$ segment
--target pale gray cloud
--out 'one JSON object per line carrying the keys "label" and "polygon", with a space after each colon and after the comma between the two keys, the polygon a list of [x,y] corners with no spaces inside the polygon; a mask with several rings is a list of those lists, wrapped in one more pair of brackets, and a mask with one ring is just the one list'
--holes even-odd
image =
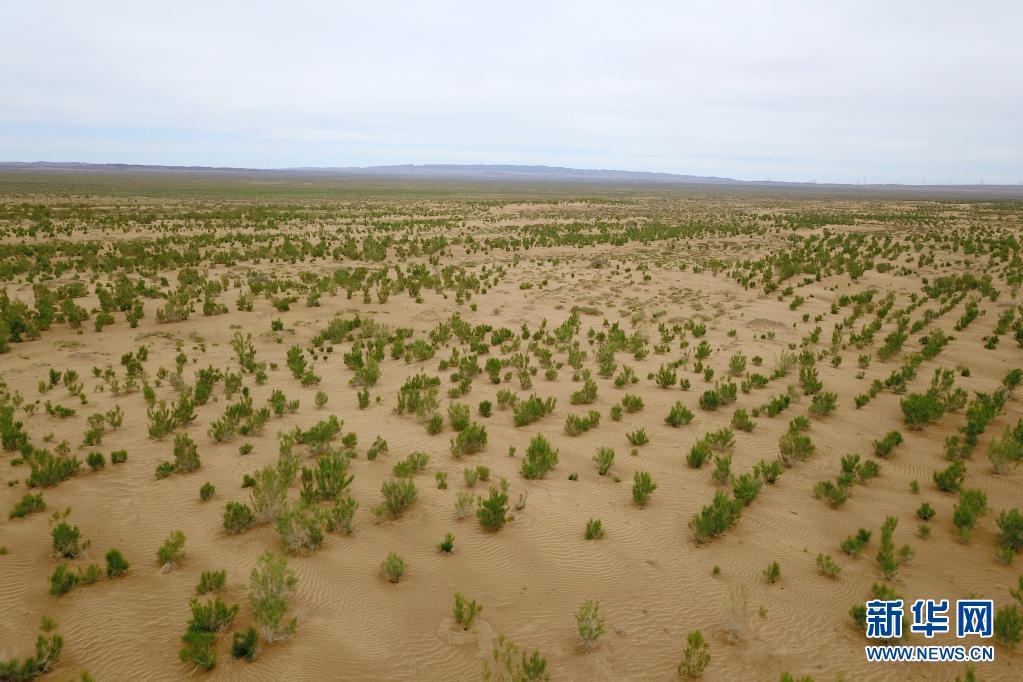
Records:
{"label": "pale gray cloud", "polygon": [[1016,2],[489,2],[177,2],[151,6],[135,2],[35,2],[6,4],[0,30],[0,159],[223,165],[264,167],[365,165],[399,163],[532,163],[721,175],[750,179],[995,182],[1023,182],[1023,41],[1019,37],[1023,6]]}

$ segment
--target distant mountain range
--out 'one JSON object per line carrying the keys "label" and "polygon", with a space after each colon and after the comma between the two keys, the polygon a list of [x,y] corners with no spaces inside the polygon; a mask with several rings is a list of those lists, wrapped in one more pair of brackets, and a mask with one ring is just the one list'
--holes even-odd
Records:
{"label": "distant mountain range", "polygon": [[392,165],[361,167],[305,167],[270,169],[256,169],[231,167],[112,164],[96,164],[76,162],[0,162],[0,171],[44,171],[61,172],[207,174],[285,178],[289,177],[356,178],[482,182],[574,183],[594,185],[653,186],[664,188],[688,186],[749,187],[860,189],[883,190],[887,192],[948,193],[956,194],[964,192],[1018,198],[1023,197],[1023,185],[943,185],[859,184],[738,180],[733,178],[669,173],[598,169],[583,169],[537,165],[462,165],[458,164]]}

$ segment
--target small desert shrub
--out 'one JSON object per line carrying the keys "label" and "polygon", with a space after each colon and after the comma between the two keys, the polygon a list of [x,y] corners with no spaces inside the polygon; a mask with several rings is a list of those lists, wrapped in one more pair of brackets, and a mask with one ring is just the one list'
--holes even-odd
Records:
{"label": "small desert shrub", "polygon": [[542,478],[558,464],[558,450],[551,448],[550,443],[542,434],[538,435],[531,439],[525,458],[521,466],[521,474],[528,479],[537,479]]}
{"label": "small desert shrub", "polygon": [[165,569],[174,568],[184,558],[184,553],[185,535],[180,531],[172,531],[161,547],[157,550],[157,557],[158,561]]}
{"label": "small desert shrub", "polygon": [[695,442],[687,456],[687,463],[690,468],[699,469],[707,461],[712,457],[712,448],[708,440],[705,438]]}
{"label": "small desert shrub", "polygon": [[454,431],[459,432],[468,427],[470,420],[470,410],[468,405],[457,403],[451,403],[448,408],[448,416],[449,424]]}
{"label": "small desert shrub", "polygon": [[204,601],[193,598],[189,604],[192,614],[188,627],[193,631],[214,633],[219,632],[229,627],[236,617],[239,610],[239,605],[228,606],[218,596],[213,599]]}
{"label": "small desert shrub", "polygon": [[787,466],[791,466],[795,462],[803,462],[810,458],[814,453],[816,449],[809,437],[797,432],[791,430],[779,438],[779,448],[781,461]]}
{"label": "small desert shrub", "polygon": [[738,477],[734,478],[732,482],[734,498],[744,506],[748,506],[759,494],[762,484],[761,480],[755,475],[748,473],[744,473]]}
{"label": "small desert shrub", "polygon": [[726,494],[719,489],[715,494],[713,501],[694,516],[690,523],[693,530],[695,538],[698,543],[705,543],[722,534],[734,525],[738,520],[741,514],[742,504],[737,500],[729,500]]}
{"label": "small desert shrub", "polygon": [[878,456],[885,458],[889,457],[893,451],[895,447],[903,442],[902,435],[897,431],[889,431],[882,439],[873,441],[875,452]]}
{"label": "small desert shrub", "polygon": [[517,427],[525,426],[534,422],[553,411],[557,400],[551,397],[544,400],[535,395],[531,395],[528,399],[516,403],[513,409],[514,423]]}
{"label": "small desert shrub", "polygon": [[998,609],[994,615],[993,628],[996,640],[1001,644],[1011,649],[1015,648],[1019,643],[1023,634],[1023,615],[1016,605],[1006,605]]}
{"label": "small desert shrub", "polygon": [[830,578],[837,578],[841,571],[840,566],[834,561],[830,555],[824,554],[818,554],[816,560],[818,571],[823,575]]}
{"label": "small desert shrub", "polygon": [[960,489],[959,494],[959,502],[954,508],[953,521],[959,535],[960,540],[964,543],[968,542],[973,528],[981,517],[987,513],[987,497],[985,493],[977,489]]}
{"label": "small desert shrub", "polygon": [[257,654],[258,634],[255,628],[250,626],[246,631],[233,633],[231,649],[232,658],[237,659],[243,659],[250,662],[254,660]]}
{"label": "small desert shrub", "polygon": [[644,471],[638,471],[634,473],[634,484],[632,488],[632,493],[633,501],[639,506],[644,507],[649,501],[650,496],[657,486],[653,481],[649,473]]}
{"label": "small desert shrub", "polygon": [[46,510],[46,504],[41,493],[37,494],[26,493],[22,498],[9,513],[9,519],[22,518],[31,514],[40,512]]}
{"label": "small desert shrub", "polygon": [[453,612],[455,621],[463,630],[467,631],[471,628],[476,617],[484,608],[475,600],[466,599],[461,593],[456,593]]}
{"label": "small desert shrub", "polygon": [[837,395],[833,392],[825,392],[814,395],[809,409],[811,413],[816,416],[825,416],[831,413],[837,407]]}
{"label": "small desert shrub", "polygon": [[437,544],[437,549],[444,554],[448,554],[452,553],[454,546],[454,536],[450,533],[446,533],[442,541]]}
{"label": "small desert shrub", "polygon": [[700,630],[694,630],[687,635],[687,645],[683,652],[682,660],[677,669],[678,676],[683,679],[695,679],[701,677],[711,659],[709,652],[709,647]]}
{"label": "small desert shrub", "polygon": [[198,594],[205,594],[219,591],[224,588],[226,581],[226,570],[219,570],[215,571],[202,571],[199,582],[196,590]]}
{"label": "small desert shrub", "polygon": [[456,518],[460,520],[469,515],[472,511],[475,499],[472,495],[466,491],[460,491],[456,496],[455,504],[454,502]]}
{"label": "small desert shrub", "polygon": [[72,571],[68,563],[65,562],[58,565],[49,579],[49,594],[53,596],[62,596],[78,585],[79,579],[78,575]]}
{"label": "small desert shrub", "polygon": [[603,538],[604,534],[601,519],[589,519],[586,525],[584,536],[586,540],[591,540]]}
{"label": "small desert shrub", "polygon": [[999,530],[996,540],[996,547],[999,558],[1006,564],[1010,563],[1016,553],[1023,549],[1023,517],[1017,509],[1000,512],[996,522]]}
{"label": "small desert shrub", "polygon": [[484,449],[487,444],[487,435],[486,428],[482,425],[474,422],[468,424],[455,438],[451,440],[451,453],[456,457],[460,457],[478,452]]}
{"label": "small desert shrub", "polygon": [[226,504],[223,516],[223,525],[226,531],[230,534],[235,534],[240,533],[248,529],[254,523],[254,516],[252,511],[247,504],[231,501]]}
{"label": "small desert shrub", "polygon": [[288,553],[311,552],[316,550],[324,539],[324,530],[326,526],[326,513],[321,507],[306,502],[300,501],[279,515],[276,520],[276,529],[281,538]]}
{"label": "small desert shrub", "polygon": [[89,546],[90,542],[81,540],[81,533],[78,527],[70,525],[66,520],[70,513],[70,508],[62,512],[55,512],[51,518],[51,531],[53,555],[56,559],[64,558],[73,559],[82,555]]}
{"label": "small desert shrub", "polygon": [[418,492],[414,482],[410,479],[396,479],[382,482],[381,492],[384,498],[383,502],[371,510],[379,518],[389,518],[394,519],[398,518],[415,502]]}
{"label": "small desert shrub", "polygon": [[872,536],[871,532],[864,528],[860,528],[855,535],[851,535],[841,542],[840,546],[843,552],[852,557],[857,557],[865,546],[868,544]]}
{"label": "small desert shrub", "polygon": [[404,575],[407,568],[404,559],[392,551],[382,563],[380,571],[382,576],[392,583],[398,583]]}
{"label": "small desert shrub", "polygon": [[712,472],[712,479],[719,485],[724,485],[730,482],[732,478],[731,468],[732,454],[723,456],[714,455],[714,469]]}
{"label": "small desert shrub", "polygon": [[773,584],[777,582],[780,577],[780,566],[778,562],[774,560],[763,572],[765,579],[769,584]]}
{"label": "small desert shrub", "polygon": [[581,606],[576,615],[577,627],[581,648],[586,652],[592,651],[604,631],[604,621],[599,612],[599,603],[587,599]]}
{"label": "small desert shrub", "polygon": [[201,501],[207,501],[212,498],[215,493],[215,487],[211,483],[207,482],[200,487],[200,497]]}
{"label": "small desert shrub", "polygon": [[615,454],[613,449],[605,447],[600,447],[594,456],[594,460],[597,465],[598,474],[602,476],[607,475],[611,468],[615,458]]}
{"label": "small desert shrub", "polygon": [[495,487],[490,487],[489,497],[485,499],[481,497],[479,501],[479,506],[476,513],[478,521],[484,529],[492,531],[500,530],[506,522],[507,504],[508,498],[507,494]]}
{"label": "small desert shrub", "polygon": [[739,408],[733,414],[731,421],[732,426],[737,429],[743,431],[748,432],[752,431],[755,425],[746,410]]}
{"label": "small desert shrub", "polygon": [[945,492],[954,492],[958,491],[965,477],[965,464],[960,460],[956,460],[949,465],[946,469],[933,472],[933,479],[936,486],[941,490]]}
{"label": "small desert shrub", "polygon": [[86,463],[93,471],[97,471],[105,467],[105,459],[103,454],[99,452],[92,452],[87,455]]}
{"label": "small desert shrub", "polygon": [[108,578],[123,576],[127,571],[130,565],[118,549],[111,549],[105,554],[106,566],[106,573]]}
{"label": "small desert shrub", "polygon": [[297,583],[297,579],[294,574],[288,567],[286,558],[267,549],[258,561],[250,576],[249,599],[255,620],[267,642],[273,642],[290,636],[297,626],[297,618],[286,620],[288,609],[286,599]]}
{"label": "small desert shrub", "polygon": [[545,682],[551,678],[546,671],[547,661],[535,650],[530,657],[502,634],[497,640],[490,659],[483,662],[482,679],[486,682]]}
{"label": "small desert shrub", "polygon": [[359,505],[354,498],[343,496],[336,499],[333,506],[325,509],[325,521],[327,530],[334,532],[340,532],[344,534],[349,535],[354,532],[354,515]]}
{"label": "small desert shrub", "polygon": [[693,418],[693,413],[678,400],[673,406],[664,421],[669,425],[676,428],[690,423]]}
{"label": "small desert shrub", "polygon": [[578,435],[587,431],[597,426],[600,420],[600,414],[597,410],[592,410],[585,416],[570,414],[566,416],[565,429],[566,434],[572,436]]}
{"label": "small desert shrub", "polygon": [[649,443],[649,438],[646,433],[645,428],[640,428],[640,429],[627,433],[626,437],[629,443],[634,446],[640,446]]}
{"label": "small desert shrub", "polygon": [[197,446],[194,441],[185,434],[180,433],[175,436],[174,449],[174,470],[179,473],[188,473],[193,472],[199,469],[201,465],[197,450]]}

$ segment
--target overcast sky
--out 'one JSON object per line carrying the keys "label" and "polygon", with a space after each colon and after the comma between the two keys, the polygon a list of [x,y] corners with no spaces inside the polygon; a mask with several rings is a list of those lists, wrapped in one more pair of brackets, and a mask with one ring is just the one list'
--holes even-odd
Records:
{"label": "overcast sky", "polygon": [[972,1],[642,2],[460,2],[363,0],[359,2],[53,2],[3,2],[0,17],[0,159],[261,167],[348,166],[413,163],[510,163],[661,171],[752,179],[893,182],[1023,183],[1023,3]]}

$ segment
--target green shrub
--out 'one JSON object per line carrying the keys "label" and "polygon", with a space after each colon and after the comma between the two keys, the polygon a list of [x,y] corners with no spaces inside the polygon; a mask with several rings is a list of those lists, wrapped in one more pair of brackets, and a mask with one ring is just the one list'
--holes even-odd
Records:
{"label": "green shrub", "polygon": [[734,479],[732,483],[734,498],[744,506],[748,506],[759,494],[762,484],[761,480],[757,476],[747,473],[745,473]]}
{"label": "green shrub", "polygon": [[918,430],[942,417],[945,411],[945,404],[936,391],[929,391],[923,394],[910,394],[900,402],[905,424],[912,430]]}
{"label": "green shrub", "polygon": [[451,428],[457,432],[460,432],[468,426],[470,422],[470,411],[468,405],[457,403],[451,403],[448,408],[448,418]]}
{"label": "green shrub", "polygon": [[796,462],[802,462],[808,460],[814,453],[816,449],[809,437],[791,430],[779,438],[780,461],[787,466],[791,466]]}
{"label": "green shrub", "polygon": [[437,549],[444,554],[450,554],[453,552],[454,542],[454,536],[450,533],[446,533],[442,541],[437,544]]}
{"label": "green shrub", "polygon": [[226,531],[230,534],[238,534],[248,529],[254,522],[254,516],[252,511],[247,504],[231,501],[226,504],[223,516],[223,525]]}
{"label": "green shrub", "polygon": [[297,618],[286,620],[288,609],[286,599],[297,583],[297,579],[294,574],[288,567],[286,558],[267,549],[259,558],[250,576],[249,598],[255,620],[267,642],[273,642],[290,636],[297,626]]}
{"label": "green shrub", "polygon": [[93,471],[97,471],[105,467],[105,459],[103,454],[99,452],[92,452],[87,455],[86,463]]}
{"label": "green shrub", "polygon": [[933,479],[936,486],[941,490],[945,492],[954,492],[958,491],[965,477],[965,464],[960,460],[956,460],[950,464],[947,468],[933,473]]}
{"label": "green shrub", "polygon": [[746,432],[751,432],[755,425],[744,408],[735,410],[731,419],[731,425],[737,429]]}
{"label": "green shrub", "polygon": [[968,542],[973,528],[980,517],[987,513],[987,495],[978,489],[960,489],[959,494],[959,502],[954,508],[953,521],[958,533],[960,540],[964,543]]}
{"label": "green shrub", "polygon": [[105,554],[106,564],[106,573],[108,578],[112,578],[122,576],[126,573],[129,568],[129,564],[118,549],[111,549]]}
{"label": "green shrub", "polygon": [[534,422],[553,411],[556,404],[556,399],[551,397],[544,400],[535,395],[531,395],[528,399],[520,401],[513,407],[514,424],[518,427],[524,426]]}
{"label": "green shrub", "polygon": [[508,497],[506,493],[494,487],[490,487],[489,498],[479,498],[479,506],[476,513],[478,521],[484,529],[492,531],[500,530],[506,522],[507,505]]}
{"label": "green shrub", "polygon": [[471,628],[476,617],[484,608],[475,600],[466,599],[461,593],[455,593],[455,603],[453,611],[456,624],[460,626],[462,630],[467,631]]}
{"label": "green shrub", "polygon": [[404,575],[407,569],[404,559],[392,551],[381,564],[381,575],[387,579],[390,583],[398,583]]}
{"label": "green shrub", "polygon": [[486,682],[545,682],[551,678],[546,671],[547,661],[535,650],[532,655],[528,656],[502,634],[498,638],[489,660],[484,660],[482,678]]}
{"label": "green shrub", "polygon": [[855,535],[850,535],[840,543],[840,547],[844,553],[854,558],[858,556],[870,541],[872,533],[864,528],[860,528]]}
{"label": "green shrub", "polygon": [[591,600],[584,601],[576,615],[577,629],[581,648],[585,652],[589,652],[595,647],[605,628],[604,621],[599,612],[599,604]]}
{"label": "green shrub", "polygon": [[397,479],[383,482],[381,492],[384,498],[383,502],[372,510],[377,517],[394,519],[398,518],[415,502],[418,492],[414,482],[410,479]]}
{"label": "green shrub", "polygon": [[1013,650],[1019,644],[1023,630],[1023,615],[1016,605],[1006,605],[996,611],[993,622],[994,634],[997,642]]}
{"label": "green shrub", "polygon": [[584,538],[587,540],[591,540],[603,538],[604,532],[602,525],[602,521],[599,519],[594,519],[590,518],[587,522],[584,534]]}
{"label": "green shrub", "polygon": [[711,659],[709,652],[709,647],[700,630],[694,630],[687,635],[687,645],[683,652],[682,660],[677,669],[678,677],[685,679],[695,679],[701,677]]}
{"label": "green shrub", "polygon": [[551,448],[550,443],[541,433],[532,438],[521,466],[521,474],[528,479],[536,479],[543,478],[558,464],[558,450]]}
{"label": "green shrub", "polygon": [[238,605],[228,606],[218,596],[213,599],[204,601],[193,598],[189,603],[192,614],[188,627],[193,631],[214,633],[219,632],[229,627],[233,622],[239,610]]}
{"label": "green shrub", "polygon": [[184,553],[185,535],[180,531],[172,531],[161,547],[157,551],[158,562],[166,569],[175,567],[184,558]]}
{"label": "green shrub", "polygon": [[649,443],[649,438],[646,433],[645,428],[641,428],[634,431],[626,433],[626,437],[629,443],[634,446],[640,446]]}
{"label": "green shrub", "polygon": [[737,500],[729,500],[726,494],[718,489],[711,504],[707,505],[691,519],[690,525],[693,530],[696,541],[701,544],[721,535],[735,524],[741,515],[742,503]]}
{"label": "green shrub", "polygon": [[78,585],[79,579],[77,574],[71,570],[69,564],[65,562],[57,566],[49,579],[49,594],[53,596],[62,596]]}
{"label": "green shrub", "polygon": [[890,456],[896,446],[903,442],[903,438],[898,431],[889,431],[882,439],[873,441],[874,449],[876,454],[881,457],[886,458]]}
{"label": "green shrub", "polygon": [[41,493],[37,494],[26,493],[19,502],[16,503],[14,507],[9,513],[9,519],[22,518],[31,514],[40,512],[46,510],[46,504]]}
{"label": "green shrub", "polygon": [[207,501],[212,498],[215,493],[215,487],[211,483],[207,482],[200,487],[200,497],[201,501]]}
{"label": "green shrub", "polygon": [[79,527],[70,525],[66,520],[71,510],[69,508],[62,512],[55,512],[51,518],[51,531],[53,554],[54,558],[64,558],[73,559],[81,556],[90,545],[89,541],[82,541]]}
{"label": "green shrub", "polygon": [[1015,553],[1023,549],[1023,517],[1017,508],[999,513],[997,524],[999,531],[996,540],[996,545],[1002,558],[1005,563],[1010,563]]}
{"label": "green shrub", "polygon": [[487,435],[486,428],[480,424],[473,422],[470,423],[452,439],[450,447],[452,455],[459,458],[469,454],[473,454],[482,450],[487,446]]}
{"label": "green shrub", "polygon": [[613,449],[605,447],[600,447],[594,456],[594,460],[597,464],[598,475],[604,476],[608,474],[614,462],[615,454]]}
{"label": "green shrub", "polygon": [[597,410],[592,410],[585,416],[570,414],[566,416],[565,429],[566,434],[572,436],[578,435],[587,431],[597,426],[600,420],[600,414]]}
{"label": "green shrub", "polygon": [[237,659],[243,659],[250,662],[254,660],[257,654],[258,634],[255,628],[250,626],[246,631],[233,633],[231,651],[232,658]]}
{"label": "green shrub", "polygon": [[322,544],[324,537],[324,531],[327,524],[325,510],[318,506],[304,501],[300,501],[278,515],[276,522],[276,529],[288,553],[309,553],[314,551]]}
{"label": "green shrub", "polygon": [[13,682],[20,682],[34,679],[54,669],[59,661],[64,642],[63,638],[59,633],[49,634],[56,628],[56,624],[50,618],[43,616],[36,642],[35,654],[28,656],[23,661],[16,658],[6,659],[0,659],[0,679]]}
{"label": "green shrub", "polygon": [[833,579],[838,577],[841,572],[841,567],[834,561],[830,555],[822,554],[818,554],[816,560],[816,564],[819,572],[825,576]]}
{"label": "green shrub", "polygon": [[634,474],[634,484],[632,488],[632,493],[633,501],[641,507],[646,506],[652,493],[658,486],[654,483],[649,473],[644,471],[636,471]]}
{"label": "green shrub", "polygon": [[693,414],[689,409],[685,407],[681,401],[677,401],[673,406],[664,421],[669,425],[676,428],[690,423],[693,418]]}
{"label": "green shrub", "polygon": [[202,571],[199,582],[196,590],[198,594],[204,594],[217,592],[224,588],[226,581],[226,570],[219,570],[215,571]]}

